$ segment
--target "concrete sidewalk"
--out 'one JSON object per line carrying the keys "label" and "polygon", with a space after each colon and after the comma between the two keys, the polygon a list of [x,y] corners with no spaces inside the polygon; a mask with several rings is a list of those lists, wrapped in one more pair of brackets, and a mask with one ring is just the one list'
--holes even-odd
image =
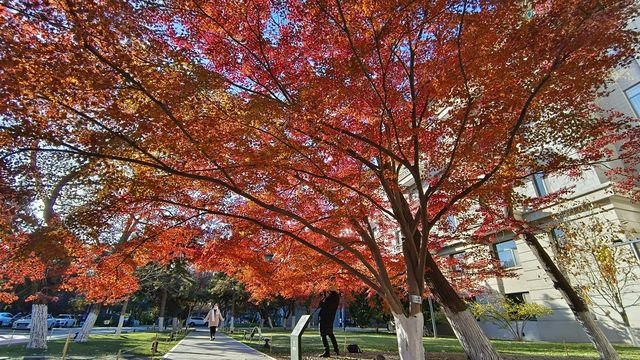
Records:
{"label": "concrete sidewalk", "polygon": [[261,353],[256,350],[233,339],[220,332],[217,333],[215,341],[209,341],[209,330],[198,329],[191,332],[171,350],[164,356],[164,359],[179,360],[185,360],[189,359],[198,360],[210,359],[227,360],[269,360],[274,358]]}

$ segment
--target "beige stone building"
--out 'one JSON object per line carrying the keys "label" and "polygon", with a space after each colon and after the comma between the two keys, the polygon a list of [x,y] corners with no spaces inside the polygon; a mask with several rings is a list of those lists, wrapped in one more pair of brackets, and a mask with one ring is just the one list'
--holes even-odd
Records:
{"label": "beige stone building", "polygon": [[[607,165],[590,167],[579,181],[563,176],[553,176],[535,175],[520,192],[532,197],[541,196],[572,185],[572,190],[566,201],[540,209],[525,209],[521,214],[525,220],[550,229],[549,233],[538,237],[552,255],[551,243],[562,239],[562,232],[553,227],[561,214],[563,221],[588,228],[594,222],[624,228],[626,235],[617,237],[611,246],[626,248],[636,259],[640,258],[640,204],[616,192],[613,180],[606,177]],[[500,233],[492,246],[503,267],[512,269],[518,276],[514,278],[494,279],[485,283],[490,292],[500,293],[518,301],[534,302],[546,305],[553,309],[553,314],[528,323],[524,331],[526,340],[561,341],[588,341],[586,334],[574,317],[568,306],[545,273],[525,242],[509,233]],[[628,66],[615,72],[608,96],[599,100],[599,104],[602,108],[615,110],[632,117],[640,117],[640,64],[634,59]],[[607,299],[597,292],[590,290],[591,307],[599,324],[611,341],[631,343],[632,339],[615,311],[608,307]],[[640,339],[640,282],[634,281],[621,293],[623,304],[634,306],[627,308],[630,324],[636,337]],[[482,326],[491,338],[511,338],[510,332],[488,322],[483,322]],[[443,250],[442,255],[459,256],[465,251],[463,245],[453,245]],[[633,273],[640,274],[640,263],[635,263],[635,268],[629,268]],[[573,279],[573,285],[579,282]]]}

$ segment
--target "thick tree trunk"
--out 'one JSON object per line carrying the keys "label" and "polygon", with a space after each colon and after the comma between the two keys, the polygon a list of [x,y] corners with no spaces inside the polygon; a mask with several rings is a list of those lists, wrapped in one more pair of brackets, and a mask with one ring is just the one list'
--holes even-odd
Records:
{"label": "thick tree trunk", "polygon": [[582,324],[588,336],[595,345],[601,360],[611,360],[620,359],[617,353],[597,324],[593,318],[593,314],[588,311],[584,312],[579,312],[575,314],[576,319]]}
{"label": "thick tree trunk", "polygon": [[296,316],[297,315],[293,314],[290,316],[291,322],[290,321],[291,327],[292,330],[295,327],[296,323]]}
{"label": "thick tree trunk", "polygon": [[166,305],[167,295],[167,291],[168,290],[164,289],[162,291],[160,307],[158,321],[158,330],[159,332],[164,331],[164,317]]}
{"label": "thick tree trunk", "polygon": [[30,339],[27,348],[32,349],[47,349],[47,343],[46,341],[48,328],[47,324],[48,310],[48,305],[44,304],[34,303],[32,306],[32,314],[31,312],[32,319],[30,333]]}
{"label": "thick tree trunk", "polygon": [[441,304],[445,314],[458,339],[466,354],[470,360],[499,360],[501,358],[479,325],[476,319],[472,316],[467,307],[439,269],[433,258],[428,254],[426,260],[426,265],[428,273],[425,277],[427,284],[437,301]]}
{"label": "thick tree trunk", "polygon": [[626,310],[622,304],[618,304],[621,306],[620,316],[622,317],[623,323],[631,344],[636,347],[640,346],[631,326],[630,323]]}
{"label": "thick tree trunk", "polygon": [[273,322],[270,316],[267,319],[269,328],[272,329],[273,329]]}
{"label": "thick tree trunk", "polygon": [[116,337],[121,335],[125,316],[128,305],[129,299],[126,299],[123,304],[120,314],[118,323],[117,328],[115,333]]}
{"label": "thick tree trunk", "polygon": [[234,327],[235,305],[235,295],[234,298],[232,300],[231,312],[231,316],[229,330],[232,334],[234,331]]}
{"label": "thick tree trunk", "polygon": [[639,343],[637,338],[634,333],[632,328],[629,326],[625,326],[625,331],[626,331],[630,341],[631,345],[638,347],[640,346],[640,343]]}
{"label": "thick tree trunk", "polygon": [[172,332],[175,332],[179,330],[178,326],[179,322],[177,317],[173,317],[172,320]]}
{"label": "thick tree trunk", "polygon": [[422,340],[424,320],[422,312],[408,317],[403,314],[393,314],[396,326],[396,334],[400,358],[402,360],[424,359],[425,355],[424,346]]}
{"label": "thick tree trunk", "polygon": [[496,360],[501,358],[495,350],[476,320],[468,310],[460,312],[453,312],[443,305],[444,312],[453,330],[469,358],[473,360]]}
{"label": "thick tree trunk", "polygon": [[84,342],[88,339],[98,317],[100,310],[100,304],[92,303],[89,314],[82,327],[75,338],[74,342]]}
{"label": "thick tree trunk", "polygon": [[601,360],[618,360],[619,357],[612,345],[594,320],[592,315],[589,310],[587,305],[571,285],[568,279],[560,270],[551,257],[546,251],[535,236],[531,234],[525,234],[524,239],[532,251],[553,283],[555,288],[559,291],[569,306],[577,320],[581,323],[586,333],[598,352]]}
{"label": "thick tree trunk", "polygon": [[291,320],[291,318],[294,312],[292,310],[292,305],[288,304],[285,307],[283,323],[283,329],[286,330],[289,328],[289,324]]}

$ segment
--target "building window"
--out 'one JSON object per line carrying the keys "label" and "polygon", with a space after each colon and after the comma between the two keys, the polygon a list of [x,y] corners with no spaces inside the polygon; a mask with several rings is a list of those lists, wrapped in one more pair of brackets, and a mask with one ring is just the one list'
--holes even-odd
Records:
{"label": "building window", "polygon": [[548,193],[544,184],[544,175],[542,172],[538,172],[533,175],[533,184],[537,195],[540,196],[544,196],[548,194]]}
{"label": "building window", "polygon": [[448,256],[452,259],[452,265],[451,269],[455,272],[458,272],[463,273],[464,271],[465,257],[464,252],[458,252],[460,253],[455,253]]}
{"label": "building window", "polygon": [[636,258],[636,259],[640,261],[640,238],[638,238],[638,239],[626,241],[616,241],[613,246],[617,247],[620,246],[628,246],[632,249],[631,250]]}
{"label": "building window", "polygon": [[377,225],[372,225],[371,228],[374,239],[377,239],[380,233],[379,229]]}
{"label": "building window", "polygon": [[522,292],[520,293],[513,293],[505,294],[505,297],[510,300],[517,304],[522,304],[526,302],[526,298],[525,294],[529,295],[527,294],[529,293]]}
{"label": "building window", "polygon": [[517,253],[517,248],[516,244],[514,240],[507,241],[495,244],[495,250],[498,258],[503,268],[510,268],[515,267],[519,265],[519,259]]}
{"label": "building window", "polygon": [[450,232],[456,232],[457,229],[459,225],[459,223],[455,215],[449,215],[447,218],[448,227]]}
{"label": "building window", "polygon": [[553,228],[550,233],[551,238],[558,247],[563,247],[565,246],[567,242],[565,233],[561,230],[557,228]]}
{"label": "building window", "polygon": [[404,240],[404,238],[400,230],[396,230],[395,233],[395,240],[394,238],[395,244],[393,244],[397,247],[401,247]]}
{"label": "building window", "polygon": [[[511,301],[516,304],[521,304],[530,303],[529,292],[521,292],[519,293],[512,293],[506,294],[503,296]],[[532,316],[528,319],[531,321],[537,321],[537,320],[536,316]],[[516,316],[516,314],[513,315]]]}
{"label": "building window", "polygon": [[637,117],[640,113],[640,83],[639,83],[628,89],[625,92],[626,95]]}

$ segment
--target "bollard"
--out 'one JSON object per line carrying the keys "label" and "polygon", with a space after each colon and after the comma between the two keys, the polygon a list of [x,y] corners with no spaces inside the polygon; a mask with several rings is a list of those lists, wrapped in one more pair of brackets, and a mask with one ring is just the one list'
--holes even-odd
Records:
{"label": "bollard", "polygon": [[63,348],[63,350],[61,360],[65,360],[66,356],[67,356],[68,348],[71,337],[71,332],[70,330],[66,339],[65,344]]}
{"label": "bollard", "polygon": [[348,336],[344,335],[344,343],[343,354],[346,354],[347,352],[347,337]]}
{"label": "bollard", "polygon": [[156,353],[157,353],[158,341],[158,335],[156,332],[155,340],[152,342],[151,347],[151,358],[153,359]]}
{"label": "bollard", "polygon": [[158,342],[159,341],[153,341],[151,347],[151,354],[152,358],[154,357],[157,352]]}

